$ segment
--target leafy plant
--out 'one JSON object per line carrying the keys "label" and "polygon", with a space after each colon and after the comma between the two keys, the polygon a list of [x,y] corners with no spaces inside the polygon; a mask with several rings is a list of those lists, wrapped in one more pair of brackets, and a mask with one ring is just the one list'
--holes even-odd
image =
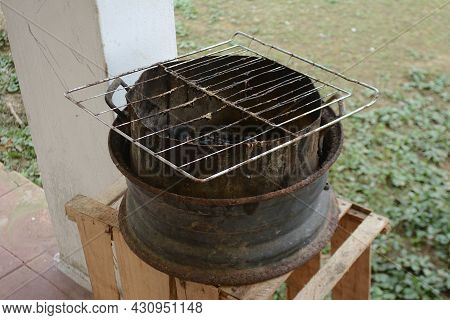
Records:
{"label": "leafy plant", "polygon": [[283,283],[275,292],[273,296],[273,299],[276,300],[286,300],[287,296],[287,288],[285,283]]}
{"label": "leafy plant", "polygon": [[407,90],[412,90],[416,89],[430,91],[440,95],[444,100],[448,101],[448,92],[446,89],[450,84],[450,78],[445,74],[429,79],[427,72],[421,69],[417,68],[412,68],[409,73],[412,81],[404,84],[403,88]]}
{"label": "leafy plant", "polygon": [[374,256],[372,263],[372,268],[373,272],[371,294],[373,299],[441,299],[445,297],[442,294],[450,290],[450,276],[447,269],[443,268],[438,268],[431,260],[429,256],[422,254],[415,249],[408,248],[405,244],[405,242],[397,233],[381,238],[376,241],[374,247],[374,251],[379,254]]}
{"label": "leafy plant", "polygon": [[213,24],[219,21],[219,19],[223,16],[222,11],[217,4],[213,4],[209,9],[209,17],[208,22],[209,24]]}
{"label": "leafy plant", "polygon": [[9,46],[9,41],[8,39],[6,30],[0,30],[0,49],[4,49],[4,48]]}
{"label": "leafy plant", "polygon": [[[10,53],[5,50],[0,55],[0,96],[0,119],[1,123],[0,130],[0,160],[8,169],[18,171],[35,183],[41,186],[41,180],[39,170],[37,165],[36,156],[32,142],[30,131],[28,127],[18,127],[14,119],[7,108],[3,103],[3,96],[13,93],[18,93],[20,90],[14,64]],[[9,45],[6,30],[0,30],[0,49],[4,49]]]}
{"label": "leafy plant", "polygon": [[197,48],[197,44],[196,46],[195,42],[188,40],[182,40],[179,44],[179,48],[182,49],[189,50],[193,50]]}
{"label": "leafy plant", "polygon": [[192,0],[175,0],[174,4],[175,10],[182,14],[181,15],[187,19],[195,19],[197,16],[197,12],[191,1]]}
{"label": "leafy plant", "polygon": [[16,73],[15,72],[15,67],[10,54],[0,54],[0,92],[17,93],[20,89]]}
{"label": "leafy plant", "polygon": [[188,31],[187,28],[180,22],[178,21],[177,20],[175,25],[176,27],[176,32],[177,36],[184,37],[186,37],[188,35]]}
{"label": "leafy plant", "polygon": [[448,160],[450,121],[450,110],[446,108],[444,96],[448,93],[449,81],[445,75],[434,76],[420,69],[414,68],[409,72],[409,81],[401,87],[407,91],[397,92],[389,92],[388,96],[393,104],[355,116],[345,123],[347,141],[343,153],[331,171],[331,180],[336,190],[354,201],[365,205],[389,217],[394,227],[391,234],[376,241],[377,252],[381,254],[373,260],[373,298],[396,299],[444,298],[448,296],[450,276],[446,270],[449,254],[450,227],[449,222],[449,195],[448,173],[444,165]]}
{"label": "leafy plant", "polygon": [[20,128],[13,127],[7,128],[0,127],[0,162],[4,163],[6,168],[17,171],[35,183],[41,185],[41,180],[39,170],[37,165],[36,156],[32,142],[31,135],[29,128],[30,127]]}

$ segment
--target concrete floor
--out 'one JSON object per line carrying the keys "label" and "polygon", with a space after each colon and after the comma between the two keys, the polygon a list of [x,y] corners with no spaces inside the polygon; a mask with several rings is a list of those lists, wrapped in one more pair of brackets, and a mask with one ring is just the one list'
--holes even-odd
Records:
{"label": "concrete floor", "polygon": [[51,223],[49,218],[46,200],[43,190],[16,172],[7,172],[0,162],[0,299],[92,299],[91,293],[76,283],[57,269],[55,257],[59,254]]}

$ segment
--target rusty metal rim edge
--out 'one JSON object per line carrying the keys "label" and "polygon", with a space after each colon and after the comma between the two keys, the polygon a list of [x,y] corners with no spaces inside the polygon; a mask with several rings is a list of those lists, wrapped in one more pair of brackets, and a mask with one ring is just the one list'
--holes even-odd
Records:
{"label": "rusty metal rim edge", "polygon": [[119,211],[119,221],[121,233],[130,249],[142,260],[158,270],[162,272],[181,279],[210,285],[221,286],[239,286],[252,284],[272,279],[287,273],[299,267],[305,263],[321,250],[328,243],[337,227],[339,210],[335,196],[333,191],[330,196],[333,204],[325,220],[327,222],[312,242],[289,256],[273,263],[258,267],[246,269],[208,270],[194,268],[189,266],[176,263],[170,260],[165,259],[154,253],[147,247],[137,244],[142,242],[135,235],[132,228],[128,224],[126,218],[126,196],[122,200]]}
{"label": "rusty metal rim edge", "polygon": [[[341,151],[343,146],[343,129],[341,124],[337,123],[326,130],[327,134],[334,131],[340,136],[337,140],[338,146],[334,153],[322,164],[321,168],[308,177],[291,186],[283,189],[260,195],[248,197],[238,198],[219,199],[199,198],[184,196],[167,191],[151,186],[133,173],[126,163],[122,163],[115,155],[111,147],[111,134],[116,134],[110,130],[108,138],[108,146],[112,160],[118,169],[128,180],[144,190],[154,194],[159,194],[161,198],[193,204],[211,206],[223,206],[238,205],[250,203],[255,203],[268,200],[286,195],[306,186],[313,182],[328,171],[332,164],[335,162]],[[325,108],[334,116],[336,115],[330,107]]]}

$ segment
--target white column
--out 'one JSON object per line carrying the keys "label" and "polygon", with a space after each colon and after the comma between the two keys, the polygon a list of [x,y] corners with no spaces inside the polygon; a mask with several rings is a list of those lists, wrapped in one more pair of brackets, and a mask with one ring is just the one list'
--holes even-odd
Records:
{"label": "white column", "polygon": [[58,241],[63,270],[82,285],[88,286],[86,267],[76,226],[66,218],[63,205],[76,194],[94,196],[118,178],[119,174],[111,162],[107,148],[107,128],[77,108],[64,98],[64,93],[67,89],[91,82],[138,67],[174,57],[176,53],[176,44],[173,5],[171,0],[83,0],[79,1],[61,0],[3,0],[2,9],[5,15],[12,52],[42,176],[43,183],[56,236]]}

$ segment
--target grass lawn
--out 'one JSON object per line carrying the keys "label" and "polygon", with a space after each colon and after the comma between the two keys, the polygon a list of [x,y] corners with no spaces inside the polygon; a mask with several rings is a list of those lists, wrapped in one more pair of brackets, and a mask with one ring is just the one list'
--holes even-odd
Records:
{"label": "grass lawn", "polygon": [[[374,85],[381,90],[381,97],[372,109],[344,122],[346,137],[344,151],[332,169],[330,180],[339,194],[391,218],[393,225],[392,233],[376,239],[373,252],[373,270],[372,299],[448,299],[450,291],[450,275],[448,270],[450,226],[448,167],[449,134],[450,38],[449,29],[450,13],[448,6],[379,50],[378,48],[442,4],[443,0],[364,1],[348,0],[285,0],[281,1],[255,0],[174,0],[176,8],[177,34],[179,54],[227,39],[236,31],[240,30],[338,70],[345,70],[356,63],[345,74]],[[17,82],[5,34],[0,33],[0,160],[9,168],[19,171],[40,184],[39,174],[25,117],[17,91]],[[24,125],[19,127],[9,110],[8,103],[13,105]],[[361,94],[354,103],[368,98]]]}

